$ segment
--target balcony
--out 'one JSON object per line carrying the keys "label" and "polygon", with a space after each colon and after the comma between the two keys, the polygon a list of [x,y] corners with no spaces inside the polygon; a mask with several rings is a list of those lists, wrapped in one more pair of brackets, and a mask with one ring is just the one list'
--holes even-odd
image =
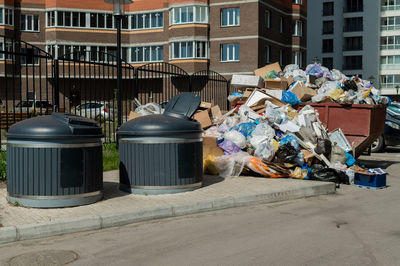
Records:
{"label": "balcony", "polygon": [[400,64],[381,64],[381,65],[380,69],[383,70],[400,70]]}
{"label": "balcony", "polygon": [[400,83],[381,83],[380,85],[381,89],[392,89],[397,87],[398,85],[400,88]]}

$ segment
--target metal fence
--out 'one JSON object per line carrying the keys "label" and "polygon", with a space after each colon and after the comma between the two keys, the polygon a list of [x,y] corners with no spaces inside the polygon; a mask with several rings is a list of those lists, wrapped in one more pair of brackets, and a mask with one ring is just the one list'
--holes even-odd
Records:
{"label": "metal fence", "polygon": [[[4,36],[0,36],[0,111],[0,126],[1,130],[0,141],[4,139],[4,135],[12,124],[34,116],[48,114],[57,111],[75,114],[98,120],[103,129],[106,142],[115,142],[118,122],[117,85],[117,59],[115,55],[98,52],[78,51],[56,59],[41,49],[28,43]],[[127,121],[130,112],[136,108],[134,99],[136,98],[143,104],[153,102],[161,104],[168,101],[177,94],[190,91],[200,95],[203,101],[211,102],[218,105],[224,110],[228,109],[227,97],[229,93],[229,82],[221,75],[212,71],[200,71],[190,75],[185,71],[177,66],[165,62],[147,64],[136,68],[122,61],[121,112],[121,123]]]}

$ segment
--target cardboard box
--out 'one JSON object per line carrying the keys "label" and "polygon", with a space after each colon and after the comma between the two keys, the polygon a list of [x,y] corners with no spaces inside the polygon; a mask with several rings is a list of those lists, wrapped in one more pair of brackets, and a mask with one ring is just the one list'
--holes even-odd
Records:
{"label": "cardboard box", "polygon": [[264,79],[258,76],[244,75],[232,75],[231,83],[231,87],[234,88],[246,88],[251,87],[264,88]]}
{"label": "cardboard box", "polygon": [[255,90],[249,98],[245,104],[250,107],[255,106],[262,104],[264,104],[266,100],[279,107],[287,105],[287,104],[283,102],[279,99],[273,96],[274,95],[269,95],[266,93],[259,90]]}
{"label": "cardboard box", "polygon": [[209,155],[213,155],[216,157],[224,155],[224,153],[223,149],[218,146],[218,139],[214,137],[210,137],[206,136],[207,137],[203,137],[203,159],[204,159]]}
{"label": "cardboard box", "polygon": [[193,118],[196,120],[201,124],[203,129],[210,127],[212,124],[212,122],[209,115],[209,110],[205,110],[201,111],[197,111],[194,115]]}
{"label": "cardboard box", "polygon": [[210,109],[212,107],[212,103],[206,102],[201,102],[200,106],[199,107],[199,108],[204,109]]}
{"label": "cardboard box", "polygon": [[278,80],[270,79],[266,79],[265,82],[265,87],[266,89],[270,89],[275,90],[273,89],[280,90],[286,90],[288,86],[288,82],[284,80]]}
{"label": "cardboard box", "polygon": [[212,121],[213,122],[215,123],[222,119],[222,114],[219,106],[218,105],[211,107],[211,111],[210,109]]}
{"label": "cardboard box", "polygon": [[139,113],[135,113],[131,111],[130,112],[128,117],[128,121],[142,116],[143,115],[137,114]]}
{"label": "cardboard box", "polygon": [[272,64],[270,64],[258,69],[254,70],[254,75],[259,76],[264,79],[265,77],[269,72],[274,70],[277,73],[281,72],[282,70],[278,62]]}
{"label": "cardboard box", "polygon": [[255,90],[252,88],[247,88],[244,92],[242,98],[242,100],[247,100],[253,92]]}
{"label": "cardboard box", "polygon": [[302,82],[299,81],[295,83],[291,90],[291,92],[295,94],[300,101],[305,102],[310,100],[313,96],[317,95],[317,92],[314,90],[308,87]]}

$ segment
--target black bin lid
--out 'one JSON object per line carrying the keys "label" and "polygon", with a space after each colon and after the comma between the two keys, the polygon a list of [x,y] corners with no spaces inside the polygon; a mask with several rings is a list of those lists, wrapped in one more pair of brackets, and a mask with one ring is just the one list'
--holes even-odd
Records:
{"label": "black bin lid", "polygon": [[174,136],[179,137],[179,135],[184,134],[197,133],[197,134],[202,132],[201,124],[195,121],[191,120],[187,120],[171,116],[163,115],[149,115],[136,118],[125,123],[121,126],[118,132],[118,136],[132,136],[151,137]]}
{"label": "black bin lid", "polygon": [[6,136],[9,139],[39,140],[64,139],[91,138],[100,138],[103,136],[101,127],[99,127],[95,121],[82,117],[74,115],[62,113],[53,113],[52,115],[40,116],[19,122],[11,126]]}

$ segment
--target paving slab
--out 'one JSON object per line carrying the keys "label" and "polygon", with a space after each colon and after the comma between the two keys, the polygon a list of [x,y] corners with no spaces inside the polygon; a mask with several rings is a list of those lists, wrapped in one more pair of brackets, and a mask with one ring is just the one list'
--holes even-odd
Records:
{"label": "paving slab", "polygon": [[214,176],[204,176],[203,187],[194,191],[175,194],[153,195],[134,195],[123,192],[118,189],[118,171],[104,172],[104,199],[94,204],[76,207],[48,209],[27,208],[10,204],[6,199],[7,194],[5,186],[0,186],[0,223],[4,226],[0,228],[0,243],[39,238],[69,233],[79,232],[124,225],[143,221],[183,215],[261,203],[265,203],[296,199],[327,194],[336,193],[335,184],[322,182],[287,179],[273,179],[250,177],[241,177],[224,179]]}

